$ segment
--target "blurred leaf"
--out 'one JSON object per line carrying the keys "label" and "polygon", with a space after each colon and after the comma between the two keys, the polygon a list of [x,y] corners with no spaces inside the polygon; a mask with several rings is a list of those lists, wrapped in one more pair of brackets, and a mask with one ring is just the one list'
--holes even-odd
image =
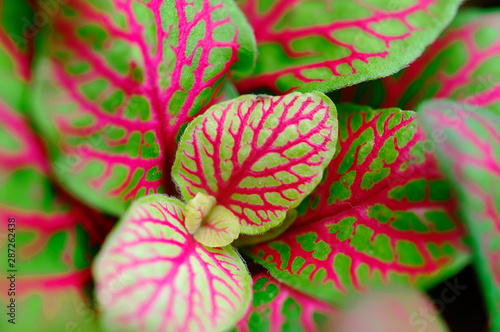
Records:
{"label": "blurred leaf", "polygon": [[493,322],[491,331],[500,331],[500,117],[485,109],[479,109],[449,101],[428,101],[419,106],[420,117],[423,125],[433,142],[443,169],[453,180],[460,197],[460,204],[461,210],[473,240],[476,268],[479,273],[484,295],[487,301],[490,316]]}
{"label": "blurred leaf", "polygon": [[411,289],[390,289],[386,290],[381,290],[367,294],[359,298],[337,316],[330,328],[334,332],[348,332],[357,331],[370,332],[409,331],[443,332],[448,331],[448,329],[431,301],[423,294]]}
{"label": "blurred leaf", "polygon": [[[110,227],[110,220],[104,218],[98,213],[81,205],[55,186],[50,178],[49,165],[42,142],[33,131],[26,117],[26,104],[23,98],[30,77],[31,45],[16,44],[11,35],[23,36],[23,26],[8,25],[13,21],[12,17],[33,19],[33,13],[20,1],[2,1],[0,5],[0,15],[15,15],[0,21],[2,25],[0,32],[0,217],[2,223],[0,250],[5,257],[1,261],[0,278],[6,282],[11,270],[16,270],[15,295],[9,296],[7,291],[1,292],[2,303],[10,303],[10,297],[15,299],[17,315],[15,328],[24,331],[35,331],[44,325],[44,331],[58,331],[78,327],[84,331],[95,328],[95,314],[89,307],[88,297],[85,292],[91,280],[90,261]],[[0,331],[10,330],[13,326],[6,320],[12,318],[4,314],[0,324]],[[15,230],[8,231],[8,218],[15,218]],[[10,249],[11,254],[15,251],[15,261],[6,261]],[[31,43],[33,39],[26,39],[26,43]]]}

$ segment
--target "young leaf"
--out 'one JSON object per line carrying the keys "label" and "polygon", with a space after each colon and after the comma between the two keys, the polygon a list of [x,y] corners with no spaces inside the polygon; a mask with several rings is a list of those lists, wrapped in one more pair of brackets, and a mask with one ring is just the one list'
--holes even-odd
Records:
{"label": "young leaf", "polygon": [[156,0],[146,1],[133,0],[129,1],[107,0],[93,1],[73,0],[63,5],[55,17],[44,41],[44,49],[38,59],[33,104],[35,121],[51,144],[52,164],[56,174],[65,187],[82,200],[112,214],[121,214],[132,200],[143,195],[159,192],[176,193],[170,174],[179,136],[196,114],[201,114],[218,92],[230,68],[243,75],[252,69],[254,61],[252,33],[238,8],[231,0],[173,1]]}
{"label": "young leaf", "polygon": [[247,95],[215,106],[193,121],[186,130],[181,140],[173,169],[173,177],[186,200],[190,200],[199,192],[215,197],[217,204],[226,207],[240,220],[241,232],[245,234],[258,234],[278,225],[284,220],[287,210],[297,206],[314,188],[319,182],[324,169],[334,155],[337,132],[336,108],[327,97],[319,93],[294,93],[280,97],[275,97]]}
{"label": "young leaf", "polygon": [[185,217],[184,224],[189,233],[192,234],[197,241],[205,246],[214,247],[226,246],[233,242],[238,237],[240,230],[239,219],[229,210],[223,206],[217,205],[214,197],[198,192],[194,198],[189,201],[185,208]]}
{"label": "young leaf", "polygon": [[203,220],[208,217],[208,216],[212,210],[216,205],[216,201],[214,197],[206,195],[200,192],[195,195],[195,197],[188,202],[185,208],[185,221],[184,223],[186,228],[190,234],[194,234],[199,229],[202,224]]}
{"label": "young leaf", "polygon": [[[110,227],[110,221],[91,209],[85,208],[54,186],[49,176],[49,163],[42,143],[32,130],[25,116],[26,111],[23,96],[27,93],[26,86],[30,79],[31,45],[32,39],[26,38],[20,19],[1,19],[0,24],[0,137],[0,217],[4,227],[0,249],[5,256],[0,265],[0,278],[5,282],[14,269],[16,276],[15,297],[7,291],[0,293],[1,302],[7,304],[14,298],[16,309],[15,325],[8,321],[14,317],[5,314],[0,323],[0,331],[10,331],[14,326],[20,331],[37,331],[42,325],[46,331],[62,331],[76,325],[84,331],[91,327],[95,313],[90,309],[85,290],[91,282],[90,261]],[[24,1],[2,1],[0,5],[0,17],[33,18],[33,13]],[[14,217],[14,222],[7,221]]]}
{"label": "young leaf", "polygon": [[484,294],[486,298],[493,323],[491,330],[496,331],[500,329],[500,202],[500,117],[486,110],[474,108],[448,101],[430,101],[419,106],[420,117],[423,125],[435,145],[442,164],[442,168],[454,181],[460,197],[460,206],[469,231],[472,235],[476,255],[475,262],[481,278]]}
{"label": "young leaf", "polygon": [[422,56],[407,68],[395,75],[377,81],[367,82],[358,86],[339,91],[335,99],[343,101],[354,101],[376,107],[392,107],[396,105],[405,109],[413,109],[420,101],[431,98],[449,98],[480,107],[487,107],[500,114],[500,11],[473,10],[467,9],[459,13],[454,21],[438,40],[427,49]]}
{"label": "young leaf", "polygon": [[240,6],[254,28],[259,50],[258,64],[253,76],[237,82],[240,91],[247,92],[259,89],[267,89],[279,94],[296,89],[306,92],[318,90],[324,92],[337,89],[368,80],[387,76],[396,72],[416,59],[452,19],[461,0],[354,1],[338,0],[315,1],[299,0],[239,0]]}
{"label": "young leaf", "polygon": [[264,332],[281,331],[302,331],[312,332],[325,330],[325,323],[329,323],[332,319],[332,317],[338,314],[336,309],[329,304],[304,294],[276,280],[267,274],[261,273],[253,277],[254,282],[253,287],[253,305],[247,313],[244,319],[239,322],[237,326],[237,331],[241,332],[256,331]]}
{"label": "young leaf", "polygon": [[326,170],[322,182],[304,202],[297,208],[299,216],[286,232],[268,243],[258,245],[248,250],[249,254],[268,269],[274,277],[314,296],[336,303],[349,293],[363,290],[381,283],[409,283],[424,287],[439,281],[463,267],[468,249],[463,243],[464,229],[456,218],[457,203],[444,177],[437,167],[434,156],[424,148],[424,136],[417,126],[414,112],[396,109],[376,110],[354,106],[339,106],[339,145],[334,158]]}
{"label": "young leaf", "polygon": [[102,306],[104,327],[110,331],[132,330],[137,331],[218,331],[227,330],[243,317],[251,301],[251,279],[244,263],[238,254],[229,246],[221,248],[210,248],[204,247],[194,240],[184,226],[184,208],[182,203],[162,195],[150,195],[137,201],[132,205],[108,238],[94,265],[93,271],[97,289],[97,296]]}
{"label": "young leaf", "polygon": [[200,243],[206,246],[213,247],[225,246],[233,242],[238,236],[240,232],[240,228],[239,219],[228,209],[219,205],[213,209],[201,227],[194,234],[194,238]]}

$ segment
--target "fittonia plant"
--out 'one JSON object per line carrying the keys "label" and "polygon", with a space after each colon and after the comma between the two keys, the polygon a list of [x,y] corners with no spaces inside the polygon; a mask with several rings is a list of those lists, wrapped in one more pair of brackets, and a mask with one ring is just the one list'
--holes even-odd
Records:
{"label": "fittonia plant", "polygon": [[[128,282],[122,290],[110,295],[103,308],[104,325],[111,330],[125,330],[131,328],[138,330],[224,330],[232,326],[246,313],[251,297],[251,278],[242,259],[230,245],[240,232],[248,234],[261,233],[281,223],[286,216],[286,210],[295,207],[320,181],[324,169],[333,156],[337,134],[337,121],[335,107],[326,96],[317,93],[305,94],[295,93],[281,97],[245,96],[214,106],[188,126],[180,141],[172,176],[179,186],[187,204],[161,195],[150,195],[139,200],[132,206],[109,237],[96,262],[94,273],[97,284],[97,294],[108,292],[111,284],[124,280]],[[129,302],[131,298],[142,299],[132,307]]]}
{"label": "fittonia plant", "polygon": [[[44,1],[0,1],[0,158],[0,217],[16,219],[17,263],[19,267],[18,326],[29,331],[47,325],[47,330],[160,331],[302,331],[363,329],[382,318],[385,330],[419,328],[411,313],[430,304],[421,293],[457,273],[472,260],[478,273],[489,310],[492,332],[500,329],[500,275],[498,268],[500,153],[499,87],[500,19],[498,11],[461,10],[453,22],[460,0],[291,0],[98,0]],[[393,307],[401,314],[392,317],[375,307]],[[29,27],[11,17],[33,17],[36,21]],[[439,319],[432,322],[436,331],[447,330]],[[353,319],[361,315],[369,324],[359,326]],[[1,320],[2,331],[12,323]],[[433,97],[454,99],[424,101]],[[359,104],[334,104],[332,100]]]}

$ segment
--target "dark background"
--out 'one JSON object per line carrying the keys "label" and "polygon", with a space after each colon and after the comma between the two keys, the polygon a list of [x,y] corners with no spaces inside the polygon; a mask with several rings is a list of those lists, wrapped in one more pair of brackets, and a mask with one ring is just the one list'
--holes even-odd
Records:
{"label": "dark background", "polygon": [[[433,288],[427,292],[430,299],[436,304],[436,308],[440,311],[448,326],[452,332],[478,332],[489,331],[488,320],[485,305],[485,300],[483,299],[477,276],[472,266],[468,266],[462,272]],[[456,290],[454,285],[458,285]]]}
{"label": "dark background", "polygon": [[472,6],[491,7],[500,6],[500,0],[469,0],[465,2],[466,7],[467,6]]}

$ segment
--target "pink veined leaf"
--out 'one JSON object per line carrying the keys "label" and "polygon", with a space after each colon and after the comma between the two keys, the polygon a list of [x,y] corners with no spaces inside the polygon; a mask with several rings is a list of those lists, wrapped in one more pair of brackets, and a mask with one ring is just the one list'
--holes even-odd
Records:
{"label": "pink veined leaf", "polygon": [[[24,95],[31,76],[29,69],[31,60],[29,43],[33,40],[23,40],[21,26],[17,26],[7,19],[0,24],[0,71],[2,78],[0,85],[0,218],[5,224],[4,239],[1,243],[0,248],[6,255],[1,264],[1,279],[5,281],[10,274],[9,270],[16,270],[16,327],[23,331],[36,330],[43,326],[48,330],[64,330],[71,321],[83,328],[89,327],[91,323],[88,319],[95,313],[87,306],[91,303],[84,291],[91,281],[90,261],[111,226],[111,221],[91,209],[85,208],[54,185],[49,176],[50,167],[43,143],[32,130],[25,116],[26,110]],[[22,1],[0,1],[0,14],[16,17],[32,17],[33,11]],[[10,330],[13,325],[7,320],[13,317],[8,316],[0,322],[0,330]],[[11,297],[5,292],[1,292],[2,303],[9,303]],[[8,218],[15,218],[14,227],[7,228]],[[6,259],[14,252],[15,256],[11,262]]]}
{"label": "pink veined leaf", "polygon": [[278,281],[267,274],[261,273],[253,276],[253,305],[249,309],[245,317],[238,324],[236,330],[240,332],[258,331],[263,332],[284,331],[305,331],[309,332],[320,331],[325,331],[325,327],[331,322],[334,316],[338,315],[337,309],[327,303],[302,293]]}
{"label": "pink veined leaf", "polygon": [[275,97],[247,95],[215,106],[191,123],[182,137],[173,170],[173,176],[185,199],[189,201],[199,192],[214,197],[217,204],[228,208],[239,220],[242,234],[259,234],[279,225],[285,218],[287,210],[297,206],[314,188],[320,181],[324,169],[334,155],[337,132],[336,108],[327,97],[319,93],[294,93],[280,97]]}
{"label": "pink veined leaf", "polygon": [[[2,134],[0,142],[0,219],[6,222],[10,218],[15,218],[15,231],[7,232],[0,249],[7,254],[10,243],[14,243],[16,254],[14,265],[15,269],[22,272],[17,275],[16,283],[23,286],[16,290],[17,311],[18,316],[31,318],[27,320],[17,320],[15,325],[24,330],[33,330],[42,325],[55,330],[65,329],[69,320],[87,327],[89,321],[81,322],[94,313],[86,306],[90,304],[84,290],[91,282],[90,265],[91,258],[95,254],[112,224],[110,219],[105,218],[99,213],[81,205],[55,186],[48,176],[49,163],[44,153],[44,147],[31,130],[27,121],[20,113],[7,106],[0,96],[0,130]],[[6,258],[2,263],[2,280],[6,278],[5,272],[12,269]],[[0,330],[11,325],[5,319],[0,322]],[[6,291],[2,296],[4,304],[9,300]]]}
{"label": "pink veined leaf", "polygon": [[236,251],[229,246],[220,248],[206,248],[199,244],[187,231],[184,225],[184,205],[180,202],[162,195],[149,195],[138,200],[131,206],[108,238],[93,267],[97,296],[102,308],[102,322],[107,331],[218,331],[227,330],[243,317],[251,301],[251,279],[244,263]]}
{"label": "pink veined leaf", "polygon": [[279,94],[297,89],[304,92],[313,91],[327,92],[368,80],[387,76],[396,72],[416,59],[452,19],[461,0],[409,0],[395,1],[337,0],[314,1],[308,0],[238,0],[239,4],[254,29],[258,46],[259,56],[254,74],[237,82],[239,90],[246,93],[259,89],[264,89]]}
{"label": "pink veined leaf", "polygon": [[176,1],[164,0],[139,1],[104,0],[96,1],[73,0],[63,5],[53,19],[37,61],[37,71],[33,101],[35,122],[51,145],[52,165],[60,182],[81,200],[112,214],[120,215],[134,199],[148,194],[165,192],[174,195],[176,191],[170,175],[179,136],[195,115],[203,113],[215,97],[220,96],[222,83],[231,68],[235,75],[243,75],[252,70],[254,62],[254,37],[242,14],[231,0]]}
{"label": "pink veined leaf", "polygon": [[475,250],[475,261],[482,283],[484,295],[487,301],[492,322],[491,330],[496,331],[500,329],[500,250],[498,245],[500,238],[500,117],[484,109],[478,109],[463,105],[454,102],[441,100],[442,101],[430,101],[420,105],[418,109],[422,123],[437,150],[443,170],[453,179],[460,198],[460,206],[469,231],[472,236],[472,243]]}
{"label": "pink veined leaf", "polygon": [[474,9],[467,9],[460,12],[450,26],[437,41],[428,48],[420,58],[396,75],[339,91],[335,99],[344,102],[353,102],[367,104],[373,107],[392,107],[396,105],[405,109],[413,109],[420,101],[431,98],[450,98],[471,105],[488,108],[498,113],[500,112],[500,12]]}
{"label": "pink veined leaf", "polygon": [[[42,176],[31,172],[30,168],[24,168],[10,174],[0,167],[0,178],[6,177],[5,187],[0,190],[0,218],[6,221],[10,218],[15,218],[15,231],[6,233],[0,249],[5,253],[14,248],[8,245],[14,241],[16,253],[14,267],[16,271],[16,300],[17,312],[16,327],[28,331],[44,326],[48,330],[59,331],[67,328],[69,321],[83,329],[90,329],[97,322],[95,312],[91,309],[92,301],[87,291],[91,281],[90,265],[92,258],[97,252],[106,234],[111,229],[111,220],[103,218],[99,213],[82,207],[79,203],[73,201],[58,190],[50,187],[52,183]],[[0,277],[4,280],[9,276],[12,262],[5,259],[1,266]],[[5,319],[0,322],[0,330],[9,330],[11,324]],[[8,303],[10,298],[6,292],[1,295],[2,303]],[[27,186],[21,190],[16,190],[16,186]],[[24,321],[18,317],[30,317]],[[7,200],[6,196],[16,196]],[[24,181],[18,180],[25,177]]]}
{"label": "pink veined leaf", "polygon": [[464,229],[457,217],[457,202],[445,178],[438,168],[434,156],[424,148],[425,137],[417,125],[414,112],[396,109],[374,110],[357,106],[344,105],[339,107],[339,144],[334,158],[326,170],[322,181],[309,197],[297,208],[299,216],[286,232],[269,242],[257,245],[247,251],[257,262],[265,266],[274,277],[314,296],[336,303],[352,292],[362,292],[374,286],[389,283],[415,284],[420,287],[428,287],[462,268],[467,261],[468,248],[464,243]]}

